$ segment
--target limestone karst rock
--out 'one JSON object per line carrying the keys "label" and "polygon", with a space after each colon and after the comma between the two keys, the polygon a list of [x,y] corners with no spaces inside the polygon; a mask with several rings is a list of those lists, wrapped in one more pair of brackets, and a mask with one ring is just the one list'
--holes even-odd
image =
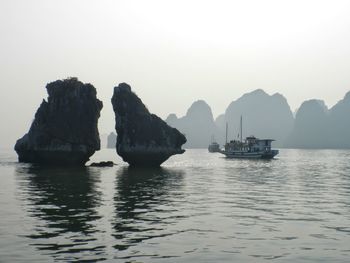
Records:
{"label": "limestone karst rock", "polygon": [[303,102],[296,114],[295,123],[293,130],[289,137],[285,146],[292,148],[317,148],[322,149],[326,148],[333,149],[350,149],[350,122],[348,117],[350,114],[350,92],[348,92],[343,99],[338,102],[332,107],[329,110],[324,101],[314,99]]}
{"label": "limestone karst rock", "polygon": [[207,148],[211,142],[211,138],[214,136],[216,140],[224,137],[219,130],[215,124],[211,108],[204,100],[196,100],[189,108],[185,116],[178,118],[175,114],[171,114],[167,117],[165,121],[171,126],[186,134],[187,142],[184,147],[193,148]]}
{"label": "limestone karst rock", "polygon": [[211,109],[207,103],[201,100],[194,102],[188,110],[185,116],[178,118],[173,114],[169,115],[165,122],[178,129],[185,134],[188,140],[185,146],[189,148],[207,148],[213,135],[216,141],[220,144],[224,144],[225,138],[226,123],[228,123],[228,140],[239,138],[240,124],[240,118],[243,114],[243,136],[247,136],[254,135],[260,138],[272,138],[277,140],[274,145],[281,146],[293,128],[294,118],[286,99],[280,94],[269,95],[262,90],[256,90],[246,94],[238,99],[230,103],[226,110],[225,114],[221,114],[214,121]]}
{"label": "limestone karst rock", "polygon": [[165,161],[171,156],[175,154],[181,154],[185,151],[181,147],[186,141],[186,137],[176,129],[169,126],[155,114],[151,114],[138,96],[131,91],[131,87],[127,83],[122,83],[115,87],[112,99],[112,103],[115,114],[117,138],[117,143],[116,148],[117,152],[124,160],[133,166],[158,166]]}
{"label": "limestone karst rock", "polygon": [[[292,112],[285,97],[278,93],[271,95],[260,89],[247,93],[238,99],[230,103],[225,113],[225,120],[221,121],[221,125],[225,125],[226,121],[228,124],[228,139],[235,139],[239,137],[240,127],[240,116],[243,116],[243,137],[254,135],[260,138],[270,138],[275,139],[274,146],[281,147],[292,130],[293,128],[294,120]],[[221,126],[220,129],[224,131],[226,126]]]}
{"label": "limestone karst rock", "polygon": [[76,78],[70,78],[63,80],[58,80],[51,83],[47,84],[46,88],[48,93],[48,97],[47,101],[43,100],[35,115],[35,118],[30,128],[29,132],[16,142],[15,148],[20,162],[26,162],[47,164],[84,165],[95,151],[100,149],[100,141],[97,124],[100,113],[103,106],[102,102],[96,98],[96,89],[90,84],[84,84]]}
{"label": "limestone karst rock", "polygon": [[212,111],[209,105],[203,100],[197,100],[187,109],[186,115],[178,119],[175,114],[170,114],[165,121],[171,126],[186,134],[187,142],[184,147],[193,148],[207,148],[210,143],[213,136],[217,139],[221,139],[223,137],[219,130],[215,124]]}
{"label": "limestone karst rock", "polygon": [[312,100],[304,101],[298,110],[296,114],[295,122],[294,127],[290,135],[285,144],[286,147],[291,148],[329,148],[329,139],[327,139],[328,130],[329,115],[329,111],[323,100],[319,100],[313,99]]}
{"label": "limestone karst rock", "polygon": [[349,119],[350,111],[350,91],[346,93],[343,99],[336,103],[330,110],[329,123],[327,127],[328,131],[328,136],[324,140],[328,140],[330,145],[329,148],[343,148],[350,149],[350,123]]}

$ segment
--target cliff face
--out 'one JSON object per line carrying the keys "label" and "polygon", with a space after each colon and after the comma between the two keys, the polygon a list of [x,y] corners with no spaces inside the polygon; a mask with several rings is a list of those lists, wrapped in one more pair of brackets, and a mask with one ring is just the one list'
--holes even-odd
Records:
{"label": "cliff face", "polygon": [[50,164],[84,165],[95,151],[100,149],[100,142],[97,124],[103,104],[96,97],[96,89],[90,84],[84,84],[75,78],[71,78],[64,80],[58,80],[48,84],[46,87],[48,94],[48,100],[42,102],[35,115],[35,118],[30,128],[29,132],[16,142],[15,148],[20,162],[26,162]]}
{"label": "cliff face", "polygon": [[157,116],[150,113],[137,95],[131,91],[131,87],[127,83],[122,83],[115,87],[112,99],[112,103],[115,114],[117,141],[116,149],[118,154],[127,162],[133,166],[158,166],[174,154],[180,154],[185,151],[180,147],[186,142],[186,137],[176,129],[169,126]]}

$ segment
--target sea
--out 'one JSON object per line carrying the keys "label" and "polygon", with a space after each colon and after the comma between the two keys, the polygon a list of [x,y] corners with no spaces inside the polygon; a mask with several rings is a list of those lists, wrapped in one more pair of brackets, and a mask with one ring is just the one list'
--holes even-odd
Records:
{"label": "sea", "polygon": [[228,159],[218,153],[210,153],[205,149],[188,149],[184,154],[173,156],[157,169],[143,169],[131,168],[119,158],[114,149],[103,149],[92,156],[91,161],[113,160],[117,165],[113,167],[85,167],[81,168],[49,167],[18,163],[16,153],[11,149],[1,149],[0,154],[0,262],[225,262],[350,262],[350,150],[312,150],[280,149],[280,153],[274,160],[250,160]]}

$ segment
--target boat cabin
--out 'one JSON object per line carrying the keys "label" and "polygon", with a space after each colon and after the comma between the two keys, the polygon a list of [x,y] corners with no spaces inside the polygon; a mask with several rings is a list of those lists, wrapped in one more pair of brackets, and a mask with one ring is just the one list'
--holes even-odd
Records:
{"label": "boat cabin", "polygon": [[251,136],[246,138],[245,142],[236,141],[236,140],[231,141],[225,145],[225,150],[228,151],[236,151],[255,152],[270,152],[271,150],[271,142],[275,140],[271,139],[259,139],[253,136]]}
{"label": "boat cabin", "polygon": [[250,151],[255,152],[259,152],[264,151],[262,152],[267,152],[271,151],[271,145],[272,141],[275,141],[272,139],[258,139],[253,136],[246,138],[246,142]]}
{"label": "boat cabin", "polygon": [[243,142],[242,133],[243,135],[242,124],[242,117],[241,115],[240,124],[240,140],[232,140],[227,143],[227,137],[228,125],[226,122],[226,143],[224,147],[224,150],[220,150],[220,154],[221,153],[225,155],[229,158],[250,158],[271,159],[275,157],[279,152],[278,150],[271,150],[271,146],[273,139],[259,139],[254,136],[248,136]]}

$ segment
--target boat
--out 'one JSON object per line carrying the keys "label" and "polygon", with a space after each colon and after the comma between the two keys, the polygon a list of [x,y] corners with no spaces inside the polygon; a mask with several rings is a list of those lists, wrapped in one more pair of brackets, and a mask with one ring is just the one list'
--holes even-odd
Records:
{"label": "boat", "polygon": [[220,152],[220,145],[215,141],[214,136],[212,136],[212,140],[210,145],[208,147],[208,151],[211,153]]}
{"label": "boat", "polygon": [[211,153],[220,152],[220,145],[216,142],[212,142],[208,147],[208,151]]}
{"label": "boat", "polygon": [[264,159],[271,159],[275,157],[279,152],[279,151],[271,148],[271,145],[274,139],[259,139],[254,136],[245,137],[247,138],[243,142],[242,129],[242,115],[241,117],[240,126],[241,130],[240,134],[241,138],[240,140],[232,140],[229,142],[227,142],[227,123],[226,126],[226,143],[223,150],[218,151],[223,154],[228,158],[241,158]]}

